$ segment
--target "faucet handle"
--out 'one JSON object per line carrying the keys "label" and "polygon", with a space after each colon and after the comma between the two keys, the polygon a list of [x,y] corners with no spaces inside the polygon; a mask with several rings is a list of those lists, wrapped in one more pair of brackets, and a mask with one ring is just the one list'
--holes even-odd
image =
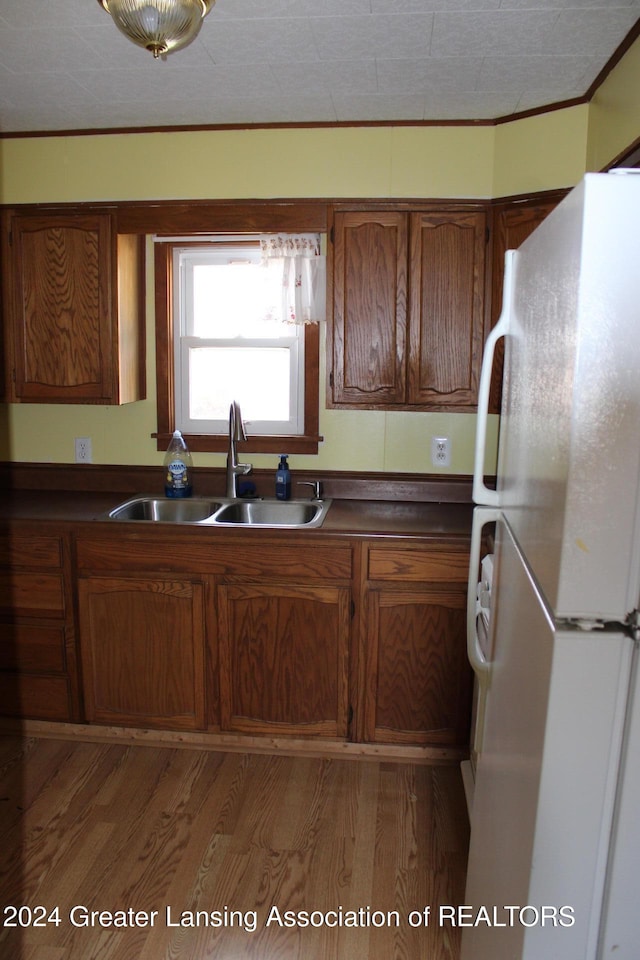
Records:
{"label": "faucet handle", "polygon": [[314,481],[298,481],[296,485],[301,485],[312,486],[314,493],[312,499],[320,500],[322,497],[322,482],[318,480]]}

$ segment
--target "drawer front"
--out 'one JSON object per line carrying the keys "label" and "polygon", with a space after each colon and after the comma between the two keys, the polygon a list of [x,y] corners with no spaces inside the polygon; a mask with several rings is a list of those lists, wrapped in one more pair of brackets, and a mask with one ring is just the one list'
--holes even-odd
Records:
{"label": "drawer front", "polygon": [[14,571],[0,571],[0,612],[10,613],[25,616],[34,615],[44,617],[61,618],[64,614],[64,591],[62,574],[31,573]]}
{"label": "drawer front", "polygon": [[323,543],[296,543],[243,537],[242,541],[223,542],[213,538],[206,542],[180,542],[107,540],[101,541],[80,541],[76,544],[79,570],[99,573],[106,572],[146,572],[180,574],[219,575],[227,577],[240,577],[244,580],[259,578],[296,581],[314,579],[325,581],[349,580],[352,573],[352,554],[350,545]]}
{"label": "drawer front", "polygon": [[0,715],[32,719],[68,721],[72,719],[68,684],[66,678],[10,673],[0,673]]}
{"label": "drawer front", "polygon": [[63,625],[44,626],[40,624],[14,623],[0,623],[0,669],[47,673],[64,673],[66,668],[65,659],[65,630]]}
{"label": "drawer front", "polygon": [[369,580],[423,582],[467,582],[468,577],[469,557],[468,550],[434,546],[422,549],[379,547],[369,548],[367,572]]}
{"label": "drawer front", "polygon": [[53,569],[61,567],[62,557],[62,544],[59,537],[36,537],[10,536],[0,542],[0,566],[14,567],[18,566]]}

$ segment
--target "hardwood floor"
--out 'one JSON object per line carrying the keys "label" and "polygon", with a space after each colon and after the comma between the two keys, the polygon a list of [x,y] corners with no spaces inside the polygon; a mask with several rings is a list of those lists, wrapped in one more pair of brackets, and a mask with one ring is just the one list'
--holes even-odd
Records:
{"label": "hardwood floor", "polygon": [[[0,902],[5,926],[0,928],[0,960],[265,960],[458,960],[458,930],[438,924],[437,907],[463,902],[468,827],[458,766],[433,766],[373,761],[258,755],[0,736]],[[5,905],[29,908],[16,917]],[[432,908],[428,927],[422,921],[426,905]],[[11,918],[29,925],[8,928]],[[303,925],[308,914],[320,926]]]}

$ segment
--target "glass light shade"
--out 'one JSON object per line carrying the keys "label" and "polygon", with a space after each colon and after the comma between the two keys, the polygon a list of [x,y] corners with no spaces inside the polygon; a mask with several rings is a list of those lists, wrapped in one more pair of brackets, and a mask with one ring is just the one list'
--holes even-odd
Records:
{"label": "glass light shade", "polygon": [[214,4],[216,0],[97,0],[111,16],[119,30],[134,43],[151,51],[156,59],[161,55],[181,48],[191,41],[198,33],[203,19]]}

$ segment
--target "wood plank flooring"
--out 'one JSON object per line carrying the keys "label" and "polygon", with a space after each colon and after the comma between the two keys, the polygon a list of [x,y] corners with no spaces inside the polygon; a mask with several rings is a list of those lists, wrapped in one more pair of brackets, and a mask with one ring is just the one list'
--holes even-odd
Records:
{"label": "wood plank flooring", "polygon": [[[0,907],[0,960],[375,960],[458,960],[458,930],[437,922],[437,906],[463,903],[468,831],[462,786],[458,766],[433,766],[363,760],[321,759],[0,736]],[[431,923],[423,924],[424,907],[431,906]],[[14,918],[10,906],[29,908]],[[5,926],[13,918],[26,926]]]}

